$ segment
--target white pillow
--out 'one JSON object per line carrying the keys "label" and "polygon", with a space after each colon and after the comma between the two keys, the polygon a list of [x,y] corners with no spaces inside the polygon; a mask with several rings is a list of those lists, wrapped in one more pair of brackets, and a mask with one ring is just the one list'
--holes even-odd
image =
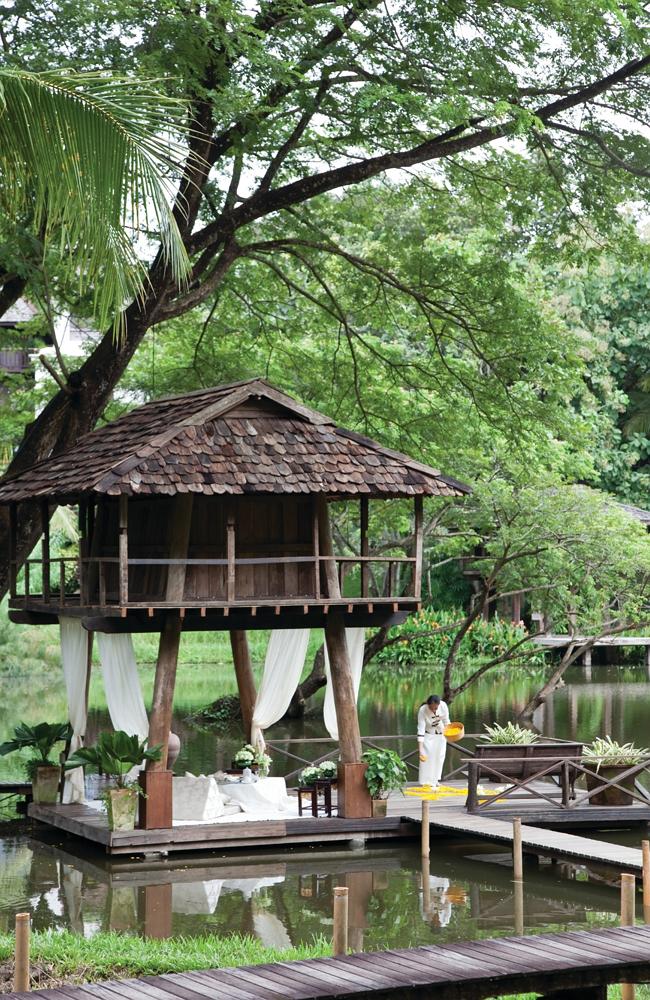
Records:
{"label": "white pillow", "polygon": [[224,814],[224,804],[218,786],[213,777],[209,776],[194,776],[188,773],[183,777],[174,777],[172,785],[173,795],[173,821],[195,821],[212,822]]}

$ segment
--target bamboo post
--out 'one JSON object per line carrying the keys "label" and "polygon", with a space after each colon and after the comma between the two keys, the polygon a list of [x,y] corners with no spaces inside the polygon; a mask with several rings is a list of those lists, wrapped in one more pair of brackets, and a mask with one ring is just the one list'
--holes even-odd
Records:
{"label": "bamboo post", "polygon": [[422,902],[423,914],[425,918],[431,913],[431,893],[429,856],[422,855]]}
{"label": "bamboo post", "polygon": [[333,914],[333,953],[334,957],[347,954],[348,948],[348,887],[334,887]]}
{"label": "bamboo post", "polygon": [[422,800],[422,806],[421,829],[421,854],[423,858],[429,858],[430,854],[430,802],[427,800]]}
{"label": "bamboo post", "polygon": [[524,936],[524,888],[522,879],[514,881],[514,932],[516,936]]}
{"label": "bamboo post", "polygon": [[523,857],[522,844],[521,821],[520,817],[513,818],[513,845],[512,849],[513,857],[513,877],[515,882],[523,880]]}
{"label": "bamboo post", "polygon": [[[621,917],[620,922],[622,927],[634,926],[635,920],[635,891],[636,879],[633,874],[621,874]],[[628,983],[621,983],[621,1000],[634,1000],[635,996],[635,989],[634,984]]]}
{"label": "bamboo post", "polygon": [[30,988],[30,913],[18,913],[15,917],[15,951],[14,992],[27,992]]}

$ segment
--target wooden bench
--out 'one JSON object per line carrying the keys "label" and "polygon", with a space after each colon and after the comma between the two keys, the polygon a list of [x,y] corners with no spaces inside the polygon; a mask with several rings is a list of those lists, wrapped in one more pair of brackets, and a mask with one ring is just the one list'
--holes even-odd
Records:
{"label": "wooden bench", "polygon": [[477,808],[478,800],[477,786],[480,781],[486,779],[497,783],[512,780],[514,785],[525,789],[534,780],[547,777],[561,779],[563,804],[568,805],[568,798],[575,798],[575,769],[569,769],[562,766],[568,761],[581,761],[584,744],[575,742],[540,742],[526,745],[510,745],[478,744],[474,754],[468,764],[468,790],[467,807],[470,812]]}
{"label": "wooden bench", "polygon": [[93,996],[107,1000],[199,1000],[208,996],[212,1000],[326,1000],[347,996],[363,1000],[427,1000],[434,996],[443,1000],[476,1000],[522,992],[541,992],[547,1000],[606,1000],[608,983],[650,981],[650,927],[636,927],[490,939],[350,955],[339,958],[285,962],[245,967],[172,974],[78,986],[59,986],[55,989],[8,995],[56,1000],[89,1000]]}

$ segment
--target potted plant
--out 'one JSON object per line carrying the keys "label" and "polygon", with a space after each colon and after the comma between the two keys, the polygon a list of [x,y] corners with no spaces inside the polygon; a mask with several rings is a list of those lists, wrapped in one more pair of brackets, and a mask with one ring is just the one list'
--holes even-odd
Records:
{"label": "potted plant", "polygon": [[336,761],[330,760],[324,760],[317,766],[320,773],[320,779],[334,782],[337,780],[338,772],[338,765]]}
{"label": "potted plant", "polygon": [[253,771],[258,772],[260,777],[265,777],[269,774],[271,763],[271,757],[262,750],[250,744],[246,744],[235,753],[233,760],[233,770],[242,770],[248,767]]}
{"label": "potted plant", "polygon": [[487,743],[494,744],[512,746],[528,745],[539,742],[539,736],[534,732],[528,729],[523,728],[516,723],[510,722],[503,726],[496,723],[491,726],[483,725],[487,735],[481,735],[481,739]]}
{"label": "potted plant", "polygon": [[[609,736],[595,740],[583,750],[583,763],[587,765],[586,779],[588,791],[598,788],[605,780],[615,779],[631,767],[642,762],[645,758],[650,756],[650,750],[636,747],[631,743],[620,744]],[[610,785],[603,788],[590,797],[589,804],[596,806],[628,806],[633,804],[633,793],[637,776],[633,774],[624,778],[620,783],[623,787]]]}
{"label": "potted plant", "polygon": [[135,735],[130,735],[123,731],[101,733],[95,745],[78,749],[66,762],[66,769],[82,766],[89,766],[112,777],[114,781],[114,787],[108,789],[101,795],[105,802],[110,830],[130,831],[134,829],[135,824],[138,796],[141,792],[138,783],[128,781],[128,774],[135,767],[146,761],[159,761],[161,756],[161,746],[149,747]]}
{"label": "potted plant", "polygon": [[19,750],[34,750],[38,754],[26,762],[26,772],[32,783],[32,794],[34,803],[55,803],[57,800],[62,768],[50,758],[55,744],[59,742],[65,743],[71,739],[72,731],[68,723],[53,724],[43,723],[32,726],[21,722],[15,727],[13,739],[0,744],[0,756]]}
{"label": "potted plant", "polygon": [[320,779],[321,775],[320,767],[311,765],[304,768],[299,775],[299,785],[304,788],[312,787],[316,781]]}
{"label": "potted plant", "polygon": [[390,791],[400,788],[404,785],[407,779],[407,767],[395,751],[388,749],[371,749],[364,752],[363,760],[367,765],[365,778],[372,801],[372,811],[373,817],[386,816],[387,806],[387,798]]}

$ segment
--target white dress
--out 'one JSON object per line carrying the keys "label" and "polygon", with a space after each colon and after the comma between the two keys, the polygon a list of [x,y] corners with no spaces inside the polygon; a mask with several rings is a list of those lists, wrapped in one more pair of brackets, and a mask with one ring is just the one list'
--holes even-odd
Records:
{"label": "white dress", "polygon": [[425,756],[427,760],[419,762],[419,784],[428,785],[435,789],[439,785],[446,753],[446,740],[443,733],[450,720],[448,708],[445,702],[441,701],[437,707],[432,708],[425,703],[419,710],[417,732],[420,753]]}

